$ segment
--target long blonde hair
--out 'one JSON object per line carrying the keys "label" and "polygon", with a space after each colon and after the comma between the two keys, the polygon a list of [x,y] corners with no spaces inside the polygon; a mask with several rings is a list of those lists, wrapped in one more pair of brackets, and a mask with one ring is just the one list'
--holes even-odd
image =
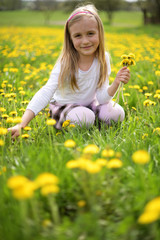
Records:
{"label": "long blonde hair", "polygon": [[77,83],[76,79],[75,74],[78,70],[78,61],[79,57],[78,53],[74,47],[71,39],[69,29],[74,22],[79,20],[83,15],[84,17],[84,12],[87,12],[93,15],[97,21],[99,33],[99,45],[96,51],[96,55],[100,64],[100,75],[98,85],[97,87],[100,88],[103,84],[105,81],[107,73],[107,66],[105,58],[104,34],[104,31],[102,22],[97,12],[96,8],[91,4],[87,4],[89,5],[82,6],[77,8],[73,11],[65,25],[64,34],[64,43],[61,55],[60,55],[59,59],[61,63],[61,70],[58,81],[59,83],[59,87],[62,88],[64,87],[64,83],[68,82],[73,90],[78,89],[79,89]]}

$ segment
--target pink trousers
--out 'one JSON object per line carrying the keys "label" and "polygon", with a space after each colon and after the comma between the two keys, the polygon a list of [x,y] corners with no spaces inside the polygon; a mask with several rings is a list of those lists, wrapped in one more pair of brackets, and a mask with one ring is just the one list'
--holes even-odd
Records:
{"label": "pink trousers", "polygon": [[55,119],[57,123],[55,127],[60,130],[62,126],[62,123],[66,120],[70,120],[72,124],[77,124],[81,126],[89,126],[94,124],[96,116],[97,116],[99,120],[106,122],[106,124],[110,124],[111,120],[118,122],[118,120],[123,121],[125,116],[125,113],[123,109],[120,105],[116,103],[114,107],[114,101],[113,101],[108,102],[108,103],[100,105],[94,104],[94,103],[87,107],[78,105],[78,106],[71,104],[66,105],[62,106],[56,103],[50,104],[50,109],[51,117]]}
{"label": "pink trousers", "polygon": [[[123,121],[125,116],[125,113],[123,109],[120,105],[116,103],[114,107],[114,101],[109,101],[111,102],[101,105],[99,105],[99,109],[98,118],[103,121],[107,123],[105,124],[110,124],[110,121],[113,120],[113,121],[118,122],[118,120]],[[74,108],[66,115],[66,120],[70,120],[72,123],[80,125],[93,125],[95,121],[95,113],[90,109],[86,107],[82,106],[78,106]]]}

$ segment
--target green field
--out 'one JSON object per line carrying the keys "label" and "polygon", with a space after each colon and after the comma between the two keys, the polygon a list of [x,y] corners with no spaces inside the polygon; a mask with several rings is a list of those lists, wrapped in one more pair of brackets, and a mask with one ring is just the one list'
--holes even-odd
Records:
{"label": "green field", "polygon": [[45,84],[60,53],[63,42],[63,23],[69,16],[61,12],[53,13],[49,23],[44,24],[44,15],[40,12],[16,11],[12,12],[0,12],[0,127],[0,239],[11,240],[17,239],[26,240],[142,240],[160,240],[160,186],[159,181],[160,169],[160,55],[159,26],[143,26],[141,12],[116,12],[111,27],[107,22],[105,14],[101,12],[101,17],[104,23],[106,47],[111,56],[112,70],[109,82],[113,81],[120,67],[121,55],[131,53],[135,54],[136,65],[130,67],[131,77],[129,83],[123,87],[124,102],[121,93],[119,103],[125,110],[125,120],[121,123],[113,123],[109,126],[102,122],[97,121],[90,129],[69,124],[63,127],[61,132],[48,125],[49,115],[48,105],[31,121],[28,128],[22,130],[20,137],[13,142],[7,128],[15,125],[23,114],[28,103],[36,92]]}
{"label": "green field", "polygon": [[[5,11],[0,12],[0,26],[43,26],[46,24],[45,21],[46,12],[38,11],[29,11],[24,10],[20,11]],[[142,17],[142,13],[140,12],[131,11],[131,12],[118,11],[113,14],[113,25],[122,26],[122,27],[127,26],[134,27],[141,26],[143,21]],[[59,24],[63,25],[62,21],[65,21],[68,17],[70,13],[60,11],[56,11],[54,12],[50,12],[49,14],[50,18],[47,24],[51,26],[55,25],[55,23],[59,22]],[[107,23],[107,14],[103,12],[100,15],[103,21]]]}

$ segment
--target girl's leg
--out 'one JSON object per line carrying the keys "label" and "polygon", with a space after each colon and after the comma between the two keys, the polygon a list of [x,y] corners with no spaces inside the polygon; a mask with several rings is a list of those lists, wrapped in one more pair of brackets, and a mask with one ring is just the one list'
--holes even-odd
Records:
{"label": "girl's leg", "polygon": [[95,115],[93,111],[86,107],[81,106],[77,106],[79,107],[76,107],[69,111],[69,112],[66,116],[66,120],[70,120],[73,123],[75,123],[81,126],[85,125],[86,126],[93,125],[95,120]]}
{"label": "girl's leg", "polygon": [[109,101],[111,102],[101,105],[99,105],[99,113],[98,115],[99,119],[104,121],[108,124],[110,124],[110,120],[114,120],[116,122],[120,119],[121,123],[123,121],[125,117],[125,113],[123,109],[120,105],[116,103],[114,107],[113,104],[114,106],[114,101]]}

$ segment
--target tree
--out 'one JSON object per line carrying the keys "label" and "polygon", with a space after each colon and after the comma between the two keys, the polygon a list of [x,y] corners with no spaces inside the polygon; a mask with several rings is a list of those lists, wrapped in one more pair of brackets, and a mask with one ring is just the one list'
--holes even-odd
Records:
{"label": "tree", "polygon": [[49,23],[51,16],[54,10],[55,11],[57,8],[58,2],[55,0],[36,0],[35,3],[35,10],[39,10],[43,12],[44,14],[44,23],[47,24]]}
{"label": "tree", "polygon": [[113,15],[114,11],[118,10],[120,8],[121,4],[124,1],[122,0],[94,0],[92,1],[99,10],[102,10],[106,12],[108,16],[109,25],[110,24],[111,24],[113,19]]}
{"label": "tree", "polygon": [[19,0],[0,0],[0,10],[13,10],[20,9],[22,4],[20,3],[23,1]]}
{"label": "tree", "polygon": [[144,23],[145,24],[151,23],[153,24],[160,23],[160,0],[138,0],[138,2],[137,3],[143,13]]}

